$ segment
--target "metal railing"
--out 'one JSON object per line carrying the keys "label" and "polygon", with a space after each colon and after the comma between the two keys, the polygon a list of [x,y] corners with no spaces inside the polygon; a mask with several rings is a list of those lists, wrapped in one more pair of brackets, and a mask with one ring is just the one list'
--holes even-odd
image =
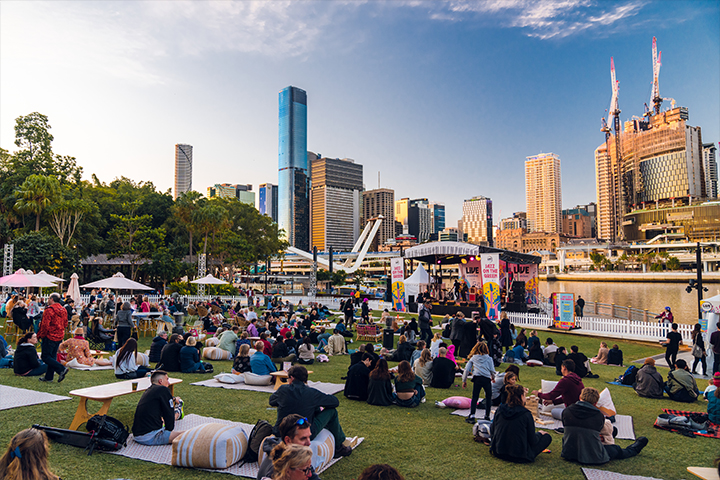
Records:
{"label": "metal railing", "polygon": [[596,315],[597,316],[607,316],[607,317],[646,322],[654,320],[658,313],[648,311],[647,309],[642,309],[626,306],[597,302],[586,301],[584,309],[584,314]]}

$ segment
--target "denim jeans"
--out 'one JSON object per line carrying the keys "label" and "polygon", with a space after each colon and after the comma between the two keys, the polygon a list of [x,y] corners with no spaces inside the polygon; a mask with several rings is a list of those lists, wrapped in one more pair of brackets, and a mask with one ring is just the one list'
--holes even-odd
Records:
{"label": "denim jeans", "polygon": [[47,371],[45,375],[46,380],[52,381],[55,372],[59,374],[65,370],[65,367],[61,364],[56,359],[59,346],[61,342],[59,341],[53,341],[47,338],[43,338],[41,346],[41,359],[47,366]]}

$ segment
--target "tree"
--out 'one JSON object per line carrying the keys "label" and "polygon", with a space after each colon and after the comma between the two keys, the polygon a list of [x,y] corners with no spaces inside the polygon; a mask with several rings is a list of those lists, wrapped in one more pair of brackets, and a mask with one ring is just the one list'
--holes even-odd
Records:
{"label": "tree", "polygon": [[37,272],[44,270],[54,274],[60,274],[72,272],[74,257],[72,250],[62,245],[57,237],[40,232],[30,232],[20,236],[14,240],[14,264],[16,268],[23,268]]}
{"label": "tree", "polygon": [[179,278],[184,269],[182,263],[178,261],[173,257],[169,248],[162,246],[154,251],[151,256],[151,262],[142,265],[140,269],[149,276],[151,280],[162,282],[163,288],[163,293],[167,284]]}
{"label": "tree", "polygon": [[52,149],[51,145],[54,138],[49,132],[51,127],[48,122],[48,117],[37,112],[34,112],[26,116],[21,116],[16,119],[15,132],[16,136],[15,145],[22,149],[18,154],[25,161],[41,163],[48,163],[52,161]]}
{"label": "tree", "polygon": [[681,266],[679,259],[677,257],[673,256],[674,257],[671,257],[667,260],[666,265],[669,270],[678,270],[682,267]]}
{"label": "tree", "polygon": [[208,238],[210,233],[215,234],[219,229],[224,228],[227,221],[227,211],[222,205],[216,202],[209,202],[197,210],[193,214],[193,222],[197,227],[198,231],[204,234],[204,242],[203,253],[207,255],[207,248]]}
{"label": "tree", "polygon": [[193,229],[194,231],[193,217],[200,206],[199,202],[202,197],[201,194],[195,191],[190,191],[179,196],[176,200],[172,208],[172,213],[177,219],[187,230],[189,237],[189,250],[190,262],[193,263]]}
{"label": "tree", "polygon": [[139,204],[137,201],[130,204],[125,204],[125,208],[129,213],[123,215],[111,214],[111,219],[115,224],[114,228],[109,232],[109,238],[112,242],[111,256],[127,255],[131,265],[131,278],[135,280],[138,262],[143,259],[149,259],[156,250],[165,245],[165,232],[163,228],[155,229],[150,226],[152,221],[152,215],[137,215],[135,211]]}
{"label": "tree", "polygon": [[58,197],[60,192],[59,183],[57,179],[49,176],[37,175],[30,175],[19,187],[16,192],[18,199],[14,206],[16,210],[23,213],[34,213],[36,216],[35,231],[39,231],[40,227],[40,217],[42,212],[52,201]]}
{"label": "tree", "polygon": [[49,208],[50,218],[50,226],[64,246],[69,246],[78,225],[85,215],[89,213],[92,209],[92,205],[84,200],[78,199],[73,199],[60,202],[54,205]]}

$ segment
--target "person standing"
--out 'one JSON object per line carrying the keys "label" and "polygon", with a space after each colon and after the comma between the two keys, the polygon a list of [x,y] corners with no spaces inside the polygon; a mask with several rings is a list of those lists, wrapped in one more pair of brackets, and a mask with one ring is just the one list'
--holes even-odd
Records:
{"label": "person standing", "polygon": [[492,384],[495,380],[495,375],[494,364],[490,355],[486,342],[477,342],[470,353],[470,358],[463,374],[463,390],[467,385],[467,378],[472,371],[473,389],[470,414],[465,420],[469,423],[475,423],[475,413],[481,388],[485,391],[485,420],[490,420],[490,414],[492,403]]}
{"label": "person standing", "polygon": [[420,332],[420,339],[428,343],[430,342],[432,337],[431,322],[431,313],[432,305],[430,300],[427,298],[420,308],[418,317],[418,321]]}
{"label": "person standing", "polygon": [[352,298],[348,298],[345,303],[343,309],[345,323],[348,328],[352,328],[352,326],[354,319],[354,307]]}
{"label": "person standing", "polygon": [[40,381],[50,382],[53,381],[54,373],[59,373],[58,383],[62,382],[67,374],[69,369],[60,364],[56,359],[59,346],[64,338],[65,330],[68,324],[68,318],[67,313],[60,303],[62,297],[57,293],[52,293],[48,299],[48,304],[43,313],[38,336],[42,340],[41,349],[41,359],[48,367],[44,377],[39,378]]}
{"label": "person standing", "polygon": [[127,302],[124,302],[120,310],[116,313],[115,321],[118,343],[119,346],[123,346],[132,335],[132,329],[134,325],[132,319],[131,303]]}
{"label": "person standing", "polygon": [[451,343],[455,346],[455,350],[459,352],[460,345],[462,341],[464,329],[465,319],[465,315],[461,312],[457,312],[451,323],[452,324],[450,337]]}
{"label": "person standing", "polygon": [[672,323],[671,330],[667,335],[667,343],[665,344],[666,348],[665,359],[671,371],[675,369],[675,365],[679,348],[682,343],[682,336],[678,332],[678,323]]}
{"label": "person standing", "polygon": [[712,347],[714,355],[713,364],[713,374],[719,371],[720,363],[720,322],[718,322],[716,326],[717,330],[711,334],[710,339],[710,343]]}
{"label": "person standing", "polygon": [[693,330],[692,335],[693,348],[692,352],[694,359],[692,370],[692,374],[696,374],[696,368],[699,362],[701,363],[703,371],[703,376],[707,376],[707,364],[705,347],[705,343],[702,332],[702,328],[700,323],[696,323]]}
{"label": "person standing", "polygon": [[577,300],[576,303],[578,307],[578,316],[582,318],[584,313],[585,300],[579,295]]}

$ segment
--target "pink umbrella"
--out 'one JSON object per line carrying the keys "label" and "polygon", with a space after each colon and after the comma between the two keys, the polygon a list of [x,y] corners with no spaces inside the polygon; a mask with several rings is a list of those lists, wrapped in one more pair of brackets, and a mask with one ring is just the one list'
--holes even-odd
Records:
{"label": "pink umbrella", "polygon": [[0,278],[0,286],[14,287],[16,288],[39,287],[56,287],[56,285],[35,275],[31,271],[27,271],[21,268],[14,273],[10,275]]}

